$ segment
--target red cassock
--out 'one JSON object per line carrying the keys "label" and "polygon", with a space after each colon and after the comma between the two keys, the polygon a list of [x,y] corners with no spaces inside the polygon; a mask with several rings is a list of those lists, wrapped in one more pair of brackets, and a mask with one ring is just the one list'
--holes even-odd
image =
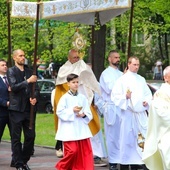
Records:
{"label": "red cassock", "polygon": [[94,170],[94,166],[93,157],[92,149],[91,147],[90,140],[89,138],[87,139],[80,140],[74,141],[68,141],[63,142],[64,148],[64,157],[60,160],[59,161],[55,166],[57,170]]}

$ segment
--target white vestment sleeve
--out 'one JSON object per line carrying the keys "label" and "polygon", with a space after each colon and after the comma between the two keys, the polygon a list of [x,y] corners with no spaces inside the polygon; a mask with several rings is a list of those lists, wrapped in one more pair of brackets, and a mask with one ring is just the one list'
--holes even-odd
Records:
{"label": "white vestment sleeve", "polygon": [[75,114],[73,110],[73,107],[69,107],[69,109],[66,105],[67,102],[66,101],[65,95],[64,97],[60,97],[62,98],[60,99],[58,104],[56,113],[59,118],[64,121],[74,121]]}
{"label": "white vestment sleeve", "polygon": [[88,124],[93,118],[93,116],[90,109],[89,105],[88,100],[84,98],[83,104],[83,108],[82,112],[87,116],[84,118],[82,118],[84,122],[84,123]]}
{"label": "white vestment sleeve", "polygon": [[115,84],[115,85],[112,90],[111,96],[111,100],[115,103],[114,104],[124,110],[128,110],[127,109],[130,101],[126,99],[126,94],[127,90],[126,92],[123,90],[122,83],[119,78],[116,83]]}
{"label": "white vestment sleeve", "polygon": [[51,104],[53,108],[54,106],[54,104],[55,92],[57,90],[53,89],[51,93]]}

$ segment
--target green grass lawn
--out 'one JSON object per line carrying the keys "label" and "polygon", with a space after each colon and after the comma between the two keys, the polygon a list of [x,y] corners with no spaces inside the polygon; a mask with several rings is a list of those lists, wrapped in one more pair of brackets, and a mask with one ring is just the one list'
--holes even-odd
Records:
{"label": "green grass lawn", "polygon": [[[55,140],[54,120],[54,117],[53,119],[54,115],[52,114],[39,114],[38,112],[36,119],[36,136],[35,143],[36,145],[49,146],[54,148],[55,146],[56,141]],[[8,129],[7,126],[3,135],[2,140],[10,141],[10,138]],[[23,140],[23,137],[22,138]]]}
{"label": "green grass lawn", "polygon": [[[55,135],[54,120],[54,115],[52,114],[40,114],[38,113],[36,117],[36,134],[35,145],[46,146],[53,147],[54,149],[56,141],[55,139]],[[10,141],[10,138],[8,129],[6,126],[6,128],[3,135],[2,140]],[[101,118],[101,122],[102,130],[103,132],[103,118]],[[22,136],[22,140],[23,142],[23,138]]]}

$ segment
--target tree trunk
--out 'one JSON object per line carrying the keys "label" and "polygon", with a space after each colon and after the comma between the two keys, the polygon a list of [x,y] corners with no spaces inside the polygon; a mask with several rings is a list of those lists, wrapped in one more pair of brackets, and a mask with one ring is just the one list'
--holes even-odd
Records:
{"label": "tree trunk", "polygon": [[161,36],[159,32],[159,35],[158,40],[160,53],[161,60],[163,60],[163,55],[162,44],[161,41],[162,43],[161,39],[162,41]]}
{"label": "tree trunk", "polygon": [[168,45],[167,34],[166,32],[164,36],[165,40],[165,55],[166,59],[165,57],[166,61],[165,65],[168,66],[170,63],[169,64],[169,60],[170,62],[169,57]]}

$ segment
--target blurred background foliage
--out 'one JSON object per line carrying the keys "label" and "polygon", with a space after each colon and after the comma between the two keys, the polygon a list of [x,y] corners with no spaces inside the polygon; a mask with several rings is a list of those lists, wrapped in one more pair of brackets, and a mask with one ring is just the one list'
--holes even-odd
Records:
{"label": "blurred background foliage", "polygon": [[[140,58],[141,66],[139,73],[147,78],[149,78],[156,60],[161,59],[163,63],[163,67],[169,66],[170,30],[170,9],[169,11],[170,1],[158,0],[135,0],[134,7],[133,28],[133,32],[131,50],[131,55],[135,55]],[[63,64],[67,59],[68,51],[73,48],[72,43],[74,34],[78,29],[78,33],[82,34],[87,43],[84,49],[85,54],[84,59],[87,62],[92,62],[92,57],[91,50],[92,30],[91,26],[75,23],[69,23],[53,20],[40,20],[39,25],[38,50],[37,57],[42,59],[48,64],[52,58],[57,64]],[[95,42],[97,45],[95,48],[96,55],[95,56],[95,63],[94,71],[98,78],[103,69],[108,65],[107,56],[110,50],[117,49],[121,55],[121,67],[122,71],[126,66],[129,29],[130,11],[129,9],[127,12],[113,19],[103,26],[99,24],[95,24],[95,31],[96,35]],[[19,48],[24,50],[30,66],[32,65],[34,52],[35,34],[35,20],[19,18],[11,18],[11,40],[12,44],[11,51]],[[1,0],[0,5],[0,54],[0,58],[8,59],[8,36],[7,13],[7,0]],[[99,38],[105,36],[105,40]]]}

